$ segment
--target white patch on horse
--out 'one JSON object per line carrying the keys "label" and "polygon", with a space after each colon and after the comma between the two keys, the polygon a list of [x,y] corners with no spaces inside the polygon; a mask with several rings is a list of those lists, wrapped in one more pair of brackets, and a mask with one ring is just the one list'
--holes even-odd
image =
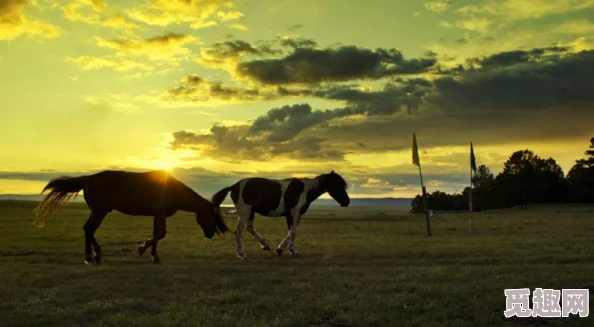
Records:
{"label": "white patch on horse", "polygon": [[289,250],[292,255],[297,255],[298,251],[296,250],[294,245],[298,226],[300,219],[301,214],[301,210],[307,203],[307,193],[318,186],[318,178],[314,179],[302,178],[301,181],[304,185],[303,191],[299,194],[299,198],[296,206],[292,208],[288,208],[293,219],[293,222],[289,230],[287,235],[283,241],[279,244],[278,249],[284,250],[287,245],[289,246]]}
{"label": "white patch on horse", "polygon": [[278,217],[282,215],[286,210],[285,205],[284,195],[291,181],[291,179],[284,179],[282,180],[271,180],[280,184],[281,186],[281,192],[279,206],[273,210],[270,211],[267,216],[270,217]]}
{"label": "white patch on horse", "polygon": [[235,235],[237,246],[237,254],[242,260],[246,260],[247,256],[243,250],[242,245],[242,233],[244,229],[251,212],[251,206],[246,204],[243,198],[243,191],[244,187],[248,180],[249,179],[244,179],[240,181],[239,192],[239,197],[236,206],[237,213],[239,217],[234,233]]}

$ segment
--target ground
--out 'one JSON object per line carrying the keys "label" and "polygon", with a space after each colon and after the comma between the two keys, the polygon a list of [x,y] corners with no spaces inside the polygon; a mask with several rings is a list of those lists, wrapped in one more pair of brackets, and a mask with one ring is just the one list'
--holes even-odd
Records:
{"label": "ground", "polygon": [[[532,325],[557,326],[594,326],[594,312],[587,318],[505,318],[505,288],[594,288],[594,207],[573,205],[545,206],[474,213],[475,234],[468,234],[468,214],[437,214],[432,217],[432,237],[426,237],[423,215],[396,212],[387,206],[371,207],[328,208],[312,207],[300,225],[296,244],[301,256],[276,256],[260,249],[258,242],[249,233],[244,233],[244,244],[249,260],[242,263],[237,257],[232,233],[210,240],[205,239],[191,214],[180,213],[168,219],[168,235],[159,243],[160,265],[152,265],[148,252],[140,259],[133,245],[107,245],[114,243],[139,241],[152,234],[152,219],[111,213],[96,234],[98,241],[105,245],[103,261],[99,268],[83,264],[83,226],[89,210],[82,204],[70,204],[42,230],[34,224],[31,202],[0,202],[0,326],[349,326],[521,326]],[[256,217],[256,227],[275,247],[286,234],[284,219]],[[235,227],[235,216],[226,216],[229,226]]]}

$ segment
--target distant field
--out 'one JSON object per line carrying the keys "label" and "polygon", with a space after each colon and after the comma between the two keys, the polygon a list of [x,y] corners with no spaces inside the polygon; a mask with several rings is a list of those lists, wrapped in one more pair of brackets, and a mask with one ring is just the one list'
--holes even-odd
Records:
{"label": "distant field", "polygon": [[[425,235],[424,216],[405,213],[387,206],[342,208],[336,207],[313,207],[300,224],[296,243],[300,257],[278,256],[261,250],[257,241],[245,231],[243,238],[249,261],[243,262],[236,258],[233,233],[207,241],[190,214],[180,213],[168,220],[168,236],[158,244],[162,265],[153,265],[147,253],[139,259],[134,246],[105,246],[102,266],[84,266],[82,226],[89,214],[84,204],[71,204],[44,229],[36,229],[31,211],[35,203],[4,201],[0,203],[0,326],[355,326],[528,326],[594,326],[594,305],[588,318],[504,318],[504,288],[594,288],[594,207],[569,205],[535,207],[474,213],[476,231],[472,236],[467,232],[468,214],[438,214],[432,217],[433,237]],[[102,245],[146,239],[152,232],[152,219],[113,213],[106,218],[96,235]],[[255,225],[274,247],[287,235],[284,219],[258,217]],[[229,227],[235,227],[235,216],[227,216]]]}

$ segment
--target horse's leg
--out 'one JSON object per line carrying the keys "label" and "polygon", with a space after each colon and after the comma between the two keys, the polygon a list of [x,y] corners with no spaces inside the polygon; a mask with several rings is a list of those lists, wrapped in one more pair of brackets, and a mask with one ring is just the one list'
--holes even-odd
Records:
{"label": "horse's leg", "polygon": [[296,249],[294,244],[296,236],[298,224],[299,224],[300,217],[298,213],[293,215],[294,217],[293,223],[289,232],[289,237],[290,235],[289,242],[289,250],[292,255],[296,255],[299,253]]}
{"label": "horse's leg", "polygon": [[285,216],[288,230],[287,236],[281,242],[276,249],[277,255],[281,256],[289,241],[291,230],[291,229],[293,222],[293,218],[291,214],[288,214]]}
{"label": "horse's leg", "polygon": [[139,256],[142,256],[147,249],[157,242],[165,237],[167,231],[166,228],[166,217],[163,215],[159,215],[154,217],[154,226],[153,230],[158,230],[155,236],[148,240],[143,242],[139,247]]}
{"label": "horse's leg", "polygon": [[[153,263],[157,264],[160,263],[160,260],[157,254],[157,246],[158,242],[154,242],[152,245],[151,250],[151,256]],[[155,219],[153,229],[153,237],[156,237],[158,234],[158,230],[157,226],[156,217]]]}
{"label": "horse's leg", "polygon": [[101,262],[100,249],[99,247],[99,262],[94,262],[91,248],[92,244],[94,247],[96,243],[98,247],[98,244],[94,238],[94,233],[105,216],[107,214],[103,214],[93,211],[92,210],[90,216],[83,227],[85,238],[85,263],[90,264],[97,263]]}
{"label": "horse's leg", "polygon": [[84,225],[83,228],[85,239],[85,263],[88,264],[93,264],[91,249],[90,225],[93,217],[93,212],[91,212],[90,216]]}
{"label": "horse's leg", "polygon": [[244,251],[242,247],[242,233],[250,215],[251,214],[241,211],[243,212],[238,212],[239,216],[237,224],[234,232],[236,240],[237,246],[237,256],[242,260],[247,260],[247,256]]}
{"label": "horse's leg", "polygon": [[247,223],[247,227],[246,230],[252,234],[260,243],[263,250],[271,251],[271,249],[267,240],[258,233],[255,228],[254,223],[255,214],[252,212],[248,219]]}
{"label": "horse's leg", "polygon": [[108,213],[96,213],[94,217],[90,226],[91,230],[91,242],[93,246],[94,250],[94,254],[93,259],[95,263],[100,264],[102,259],[102,254],[101,247],[94,236],[96,231],[99,227],[103,220],[107,214]]}

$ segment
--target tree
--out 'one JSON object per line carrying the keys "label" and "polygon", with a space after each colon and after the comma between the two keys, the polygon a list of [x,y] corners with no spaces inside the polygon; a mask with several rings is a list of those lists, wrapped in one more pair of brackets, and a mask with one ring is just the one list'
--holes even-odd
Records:
{"label": "tree", "polygon": [[[472,177],[473,189],[472,193],[473,205],[473,210],[477,211],[495,208],[498,206],[497,201],[497,197],[495,193],[495,178],[488,167],[485,165],[480,165],[477,169],[476,175]],[[466,189],[463,193],[468,200],[468,197]]]}
{"label": "tree", "polygon": [[567,180],[570,201],[590,203],[594,203],[594,137],[590,139],[590,150],[585,151],[586,158],[584,159],[576,160],[576,164],[568,171]]}
{"label": "tree", "polygon": [[495,180],[494,176],[488,167],[484,165],[480,165],[477,169],[476,175],[472,177],[472,182],[474,189],[488,190],[493,188]]}
{"label": "tree", "polygon": [[543,159],[536,155],[528,149],[514,152],[504,164],[504,169],[496,178],[496,186],[498,195],[500,200],[509,206],[524,205],[530,202],[536,203],[551,202],[559,202],[565,199],[566,191],[565,182],[562,169],[553,158]]}

